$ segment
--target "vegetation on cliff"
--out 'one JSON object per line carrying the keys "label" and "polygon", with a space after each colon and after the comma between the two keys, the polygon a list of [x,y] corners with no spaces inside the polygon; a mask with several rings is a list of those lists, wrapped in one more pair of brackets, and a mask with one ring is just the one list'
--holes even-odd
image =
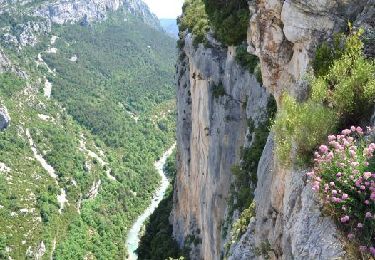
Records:
{"label": "vegetation on cliff", "polygon": [[374,140],[374,131],[370,128],[365,132],[359,127],[352,126],[351,129],[346,129],[342,131],[340,135],[332,135],[328,136],[328,144],[321,145],[315,153],[314,159],[315,163],[313,171],[308,173],[312,183],[312,188],[315,192],[319,192],[327,213],[334,219],[345,232],[350,242],[357,244],[359,246],[359,250],[366,254],[370,254],[375,257],[375,224],[375,161],[373,155],[375,148],[375,144],[370,142]]}
{"label": "vegetation on cliff", "polygon": [[183,15],[178,19],[180,31],[180,33],[184,32],[187,28],[195,37],[194,41],[195,44],[202,43],[206,43],[206,34],[211,28],[214,33],[215,38],[226,46],[237,46],[246,41],[249,18],[249,10],[247,0],[231,0],[227,1],[205,0],[186,0],[183,7]]}
{"label": "vegetation on cliff", "polygon": [[[279,159],[286,164],[291,162],[295,156],[301,161],[311,161],[311,155],[314,148],[324,140],[325,136],[336,131],[341,128],[355,124],[359,124],[370,117],[374,103],[375,91],[375,65],[374,61],[365,59],[363,52],[363,44],[360,38],[362,32],[360,29],[357,33],[352,31],[345,39],[342,51],[328,51],[325,45],[317,53],[327,53],[330,55],[317,55],[318,59],[333,57],[339,57],[331,61],[316,61],[315,64],[326,64],[316,72],[318,76],[311,76],[311,90],[310,97],[304,102],[300,103],[286,93],[283,95],[280,112],[277,115],[274,126],[276,142],[276,149]],[[294,144],[297,149],[296,154],[292,154]]]}
{"label": "vegetation on cliff", "polygon": [[206,12],[209,19],[210,24],[213,29],[216,38],[221,42],[228,46],[234,46],[239,45],[246,40],[247,36],[247,30],[249,22],[250,15],[249,8],[247,0],[204,0]]}

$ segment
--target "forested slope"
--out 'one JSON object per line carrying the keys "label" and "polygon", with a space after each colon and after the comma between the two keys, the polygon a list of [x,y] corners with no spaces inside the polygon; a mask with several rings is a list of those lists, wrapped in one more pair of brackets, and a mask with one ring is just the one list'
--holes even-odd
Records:
{"label": "forested slope", "polygon": [[[124,242],[128,228],[147,205],[160,179],[152,164],[174,140],[175,112],[173,79],[175,52],[175,42],[159,29],[158,22],[141,16],[142,12],[135,12],[124,2],[126,7],[107,11],[105,19],[82,20],[59,24],[54,23],[52,17],[35,16],[35,10],[43,10],[46,0],[28,5],[2,3],[0,43],[0,109],[6,108],[11,123],[0,134],[0,258],[62,259],[122,259],[126,253]],[[149,25],[151,20],[155,22],[154,26]],[[50,4],[60,5],[59,1]]]}

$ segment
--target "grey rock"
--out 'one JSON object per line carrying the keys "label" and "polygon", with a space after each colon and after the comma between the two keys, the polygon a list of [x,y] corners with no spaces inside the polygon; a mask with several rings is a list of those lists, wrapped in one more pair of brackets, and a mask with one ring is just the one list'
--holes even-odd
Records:
{"label": "grey rock", "polygon": [[5,129],[9,126],[11,119],[6,107],[2,105],[0,105],[0,131]]}
{"label": "grey rock", "polygon": [[[189,235],[199,236],[202,241],[201,245],[191,250],[191,259],[220,259],[222,248],[225,241],[222,237],[221,228],[225,215],[230,186],[232,180],[231,167],[239,163],[241,147],[247,143],[247,119],[252,118],[257,125],[264,118],[268,96],[264,88],[259,85],[254,76],[238,65],[235,60],[235,48],[222,49],[214,40],[209,42],[215,48],[206,48],[201,44],[197,49],[193,45],[192,35],[187,34],[185,38],[185,46],[179,63],[177,67],[177,90],[178,110],[177,133],[178,152],[177,159],[178,175],[175,182],[174,205],[172,215],[174,235],[180,246],[184,246],[185,238]],[[222,85],[226,94],[217,97],[213,96],[213,87]]]}

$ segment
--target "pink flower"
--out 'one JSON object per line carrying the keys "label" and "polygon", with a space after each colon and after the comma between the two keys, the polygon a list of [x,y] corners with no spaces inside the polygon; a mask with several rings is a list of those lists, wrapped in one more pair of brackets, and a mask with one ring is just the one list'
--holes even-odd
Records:
{"label": "pink flower", "polygon": [[337,177],[341,177],[342,175],[341,171],[340,173],[339,171],[336,175]]}
{"label": "pink flower", "polygon": [[366,212],[365,217],[367,218],[371,218],[372,216],[373,215],[369,212]]}
{"label": "pink flower", "polygon": [[347,129],[343,130],[342,130],[341,134],[343,135],[347,135],[351,134],[351,130]]}
{"label": "pink flower", "polygon": [[370,204],[369,200],[365,200],[364,203],[364,204],[369,205]]}
{"label": "pink flower", "polygon": [[348,235],[348,239],[352,240],[354,238],[354,234],[350,233]]}
{"label": "pink flower", "polygon": [[364,175],[363,175],[366,180],[370,178],[372,175],[372,173],[370,172],[364,172]]}
{"label": "pink flower", "polygon": [[329,149],[328,148],[326,145],[321,145],[319,148],[320,152],[324,154],[325,153],[327,153]]}
{"label": "pink flower", "polygon": [[356,127],[355,126],[351,126],[351,131],[354,132],[356,131]]}
{"label": "pink flower", "polygon": [[340,219],[342,223],[345,223],[349,221],[349,216],[345,215],[347,216],[341,217],[341,219]]}
{"label": "pink flower", "polygon": [[356,130],[358,134],[363,134],[363,129],[361,127],[357,127]]}
{"label": "pink flower", "polygon": [[357,226],[359,228],[363,228],[363,224],[362,223],[358,223]]}
{"label": "pink flower", "polygon": [[336,136],[334,135],[329,135],[328,138],[329,143],[330,142],[336,140]]}
{"label": "pink flower", "polygon": [[348,194],[343,193],[345,194],[342,195],[342,199],[345,200],[349,198]]}
{"label": "pink flower", "polygon": [[330,182],[331,187],[332,186],[335,186],[335,183],[334,182]]}
{"label": "pink flower", "polygon": [[352,167],[356,167],[359,166],[359,162],[352,162],[351,165]]}
{"label": "pink flower", "polygon": [[361,246],[360,245],[359,250],[363,252],[367,250],[367,247],[365,246]]}
{"label": "pink flower", "polygon": [[375,201],[375,192],[372,192],[370,196],[370,199]]}
{"label": "pink flower", "polygon": [[371,254],[375,257],[375,248],[374,247],[370,247],[369,249]]}

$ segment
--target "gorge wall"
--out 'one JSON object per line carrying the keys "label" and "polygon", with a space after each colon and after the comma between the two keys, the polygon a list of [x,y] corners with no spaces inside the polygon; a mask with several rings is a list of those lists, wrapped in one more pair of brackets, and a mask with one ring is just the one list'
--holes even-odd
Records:
{"label": "gorge wall", "polygon": [[[234,59],[234,48],[226,50],[218,46],[209,50],[202,46],[196,49],[193,46],[191,34],[185,37],[185,46],[181,54],[180,63],[177,67],[178,81],[178,111],[179,115],[177,124],[178,138],[178,175],[176,179],[174,200],[173,219],[175,237],[182,247],[187,236],[202,237],[202,243],[200,248],[207,259],[216,259],[220,256],[221,240],[221,228],[223,223],[231,181],[230,169],[240,159],[240,148],[245,145],[248,136],[253,133],[247,132],[247,122],[250,117],[257,125],[264,119],[268,97],[269,96],[252,75],[239,66]],[[222,87],[223,92],[219,95],[214,95],[215,89]],[[195,257],[199,258],[199,253]]]}
{"label": "gorge wall", "polygon": [[[373,32],[375,13],[374,1],[347,1],[261,0],[249,2],[250,20],[248,30],[248,51],[259,57],[263,83],[262,88],[255,78],[235,62],[235,47],[225,48],[207,35],[209,44],[201,44],[195,49],[192,44],[192,35],[185,32],[184,45],[180,52],[180,60],[177,66],[178,90],[177,89],[178,109],[177,143],[178,149],[178,173],[175,185],[174,206],[171,219],[174,227],[174,235],[181,247],[186,243],[191,243],[190,256],[194,259],[219,259],[225,256],[225,245],[228,239],[223,233],[223,224],[227,216],[230,186],[234,179],[230,167],[241,162],[240,147],[252,146],[245,138],[252,133],[245,120],[252,118],[258,123],[266,116],[267,92],[273,94],[279,106],[282,92],[286,91],[301,101],[308,96],[308,87],[305,80],[305,75],[311,68],[317,47],[324,41],[331,41],[335,34],[346,29],[349,20],[356,27],[365,28],[366,33]],[[255,199],[256,209],[245,234],[231,245],[227,255],[229,259],[262,259],[268,257],[272,259],[330,259],[349,258],[345,246],[345,241],[330,218],[322,216],[321,207],[306,178],[307,169],[301,169],[296,166],[282,167],[274,155],[274,140],[272,132],[269,137],[258,166]],[[226,94],[218,98],[213,97],[213,90],[220,82],[223,86]],[[371,48],[366,48],[367,55],[371,55]],[[190,242],[193,236],[196,243]]]}

